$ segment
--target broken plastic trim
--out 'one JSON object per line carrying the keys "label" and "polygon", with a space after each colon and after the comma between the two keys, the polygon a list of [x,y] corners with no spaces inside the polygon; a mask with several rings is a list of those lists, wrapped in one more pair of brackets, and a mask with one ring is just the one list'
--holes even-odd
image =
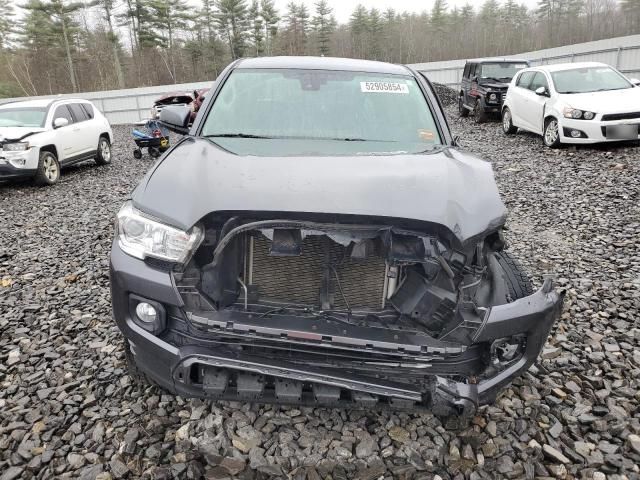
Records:
{"label": "broken plastic trim", "polygon": [[351,390],[360,391],[372,394],[406,399],[418,402],[422,401],[422,395],[420,391],[408,388],[400,384],[396,384],[369,377],[360,378],[352,374],[344,374],[326,369],[318,370],[307,367],[302,370],[297,365],[284,362],[270,361],[260,358],[253,361],[249,355],[243,355],[243,360],[219,354],[205,356],[199,355],[191,356],[183,360],[173,374],[174,381],[180,381],[180,379],[188,378],[188,373],[194,364],[204,364],[213,367],[234,369],[282,378],[328,385]]}
{"label": "broken plastic trim", "polygon": [[[371,232],[372,237],[381,235],[381,232],[388,232],[390,231],[399,235],[404,235],[422,238],[429,238],[431,236],[416,232],[383,225],[332,224],[286,220],[263,220],[248,223],[238,226],[225,233],[219,241],[214,250],[213,255],[213,259],[209,266],[215,266],[223,250],[235,236],[241,233],[253,230],[257,230],[270,228],[274,229],[281,228],[287,229],[296,228],[304,228],[318,231],[330,236],[330,232]],[[429,249],[424,250],[429,254]]]}

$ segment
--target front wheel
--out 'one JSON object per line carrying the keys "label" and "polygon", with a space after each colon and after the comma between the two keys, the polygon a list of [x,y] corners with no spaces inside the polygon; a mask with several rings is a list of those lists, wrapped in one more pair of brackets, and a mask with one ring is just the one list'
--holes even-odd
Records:
{"label": "front wheel", "polygon": [[545,121],[545,125],[543,135],[543,142],[547,147],[552,148],[559,148],[561,145],[558,120],[554,117],[550,117]]}
{"label": "front wheel", "polygon": [[111,163],[111,158],[112,154],[109,139],[103,136],[101,136],[99,141],[97,155],[95,160],[98,165],[106,165]]}
{"label": "front wheel", "polygon": [[504,273],[504,278],[509,296],[509,301],[513,301],[534,294],[533,285],[529,276],[525,271],[519,261],[514,258],[509,252],[503,250],[495,253],[495,258],[502,269]]}
{"label": "front wheel", "polygon": [[474,116],[475,122],[479,124],[482,123],[486,122],[488,118],[488,115],[485,110],[483,105],[482,104],[481,100],[477,100],[474,109]]}
{"label": "front wheel", "polygon": [[513,126],[512,116],[509,108],[505,107],[502,114],[502,120],[503,132],[508,135],[513,134],[517,132],[517,127]]}
{"label": "front wheel", "polygon": [[464,106],[463,97],[461,96],[460,95],[458,104],[459,116],[463,118],[468,117],[469,113],[469,110]]}
{"label": "front wheel", "polygon": [[46,151],[40,152],[38,167],[35,178],[36,183],[40,185],[53,185],[59,180],[60,172],[60,166],[56,157],[52,152]]}

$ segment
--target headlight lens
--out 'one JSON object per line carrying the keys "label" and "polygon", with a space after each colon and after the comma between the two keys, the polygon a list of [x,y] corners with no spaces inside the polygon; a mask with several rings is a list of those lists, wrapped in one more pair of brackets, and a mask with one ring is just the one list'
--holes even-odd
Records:
{"label": "headlight lens", "polygon": [[588,111],[584,111],[570,107],[565,107],[563,111],[564,118],[581,119],[590,120],[595,117],[595,113]]}
{"label": "headlight lens", "polygon": [[498,100],[497,99],[497,95],[495,93],[491,93],[489,96],[489,100],[494,101]]}
{"label": "headlight lens", "polygon": [[29,149],[29,143],[27,142],[16,142],[14,143],[8,143],[3,145],[3,150],[7,152],[25,151]]}
{"label": "headlight lens", "polygon": [[143,259],[150,257],[156,258],[172,262],[185,263],[201,242],[203,237],[203,230],[198,226],[194,226],[188,233],[161,223],[145,216],[133,207],[130,201],[123,205],[117,216],[117,233],[119,246],[126,253],[136,258]]}

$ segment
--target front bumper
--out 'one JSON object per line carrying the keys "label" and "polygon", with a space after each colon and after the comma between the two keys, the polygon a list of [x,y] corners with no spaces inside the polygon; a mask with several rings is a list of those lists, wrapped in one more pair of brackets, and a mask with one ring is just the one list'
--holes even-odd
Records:
{"label": "front bumper", "polygon": [[0,180],[5,180],[23,178],[28,178],[33,177],[37,173],[37,169],[33,168],[23,168],[14,166],[9,163],[5,163],[0,160]]}
{"label": "front bumper", "polygon": [[[335,322],[314,320],[311,325],[301,320],[296,331],[282,329],[277,322],[286,320],[275,315],[266,320],[257,315],[227,310],[219,312],[186,312],[170,271],[161,271],[127,255],[114,242],[110,265],[113,312],[116,323],[128,341],[138,367],[165,389],[185,397],[208,397],[267,402],[375,408],[426,409],[442,415],[452,414],[471,415],[479,405],[493,402],[501,389],[535,362],[553,324],[562,310],[563,294],[555,293],[549,281],[533,295],[508,304],[489,308],[470,346],[436,340],[426,335],[364,327],[336,327]],[[399,363],[391,378],[374,373],[354,373],[345,368],[309,366],[290,358],[275,358],[228,348],[217,342],[215,331],[234,336],[246,344],[259,343],[265,338],[291,342],[292,352],[301,341],[317,341],[313,348],[348,347],[355,351],[354,338],[361,343],[362,351],[380,351],[383,356],[392,351],[433,360],[421,365],[419,371]],[[474,370],[486,357],[488,348],[495,340],[514,336],[526,338],[521,355],[491,375],[484,375]],[[162,303],[167,316],[167,330],[156,337],[133,321],[132,296]],[[273,388],[261,388],[258,395],[248,395],[236,385],[227,389],[226,370],[254,376],[273,379]],[[429,380],[420,387],[416,375]],[[194,377],[194,370],[202,374],[202,378]],[[302,391],[303,384],[314,388]],[[297,394],[295,383],[300,386]]]}
{"label": "front bumper", "polygon": [[[620,142],[620,139],[607,138],[605,134],[606,127],[633,124],[640,124],[640,120],[626,120],[600,121],[601,115],[597,115],[595,119],[591,120],[580,120],[564,118],[560,119],[560,128],[561,142],[571,144],[590,144],[610,142]],[[583,133],[583,136],[576,138],[566,134],[569,131],[574,129]],[[637,139],[640,140],[640,134]]]}

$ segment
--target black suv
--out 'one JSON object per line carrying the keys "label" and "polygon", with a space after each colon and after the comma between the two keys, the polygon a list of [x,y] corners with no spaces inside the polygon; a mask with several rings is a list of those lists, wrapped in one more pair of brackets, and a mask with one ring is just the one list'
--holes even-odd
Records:
{"label": "black suv", "polygon": [[529,61],[518,59],[477,59],[467,61],[463,73],[459,95],[458,109],[461,117],[467,117],[472,111],[476,122],[481,123],[487,120],[489,113],[500,113],[502,104],[505,98],[509,83],[518,71],[529,66]]}

